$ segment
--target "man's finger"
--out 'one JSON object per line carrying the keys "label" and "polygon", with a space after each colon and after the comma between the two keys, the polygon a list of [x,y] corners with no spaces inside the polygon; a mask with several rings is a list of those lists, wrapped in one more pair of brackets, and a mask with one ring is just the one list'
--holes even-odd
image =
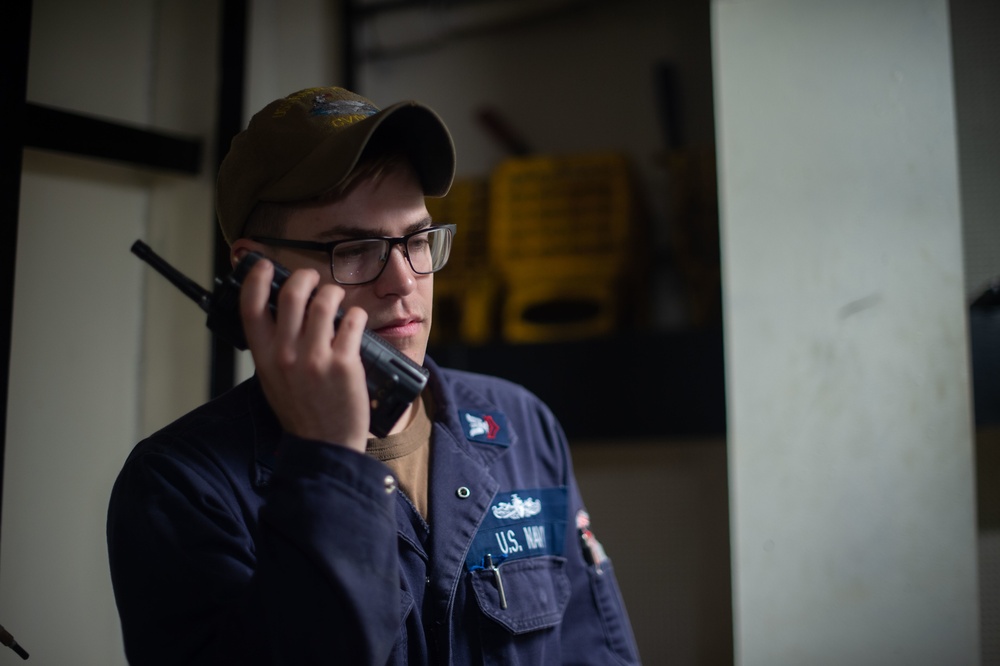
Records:
{"label": "man's finger", "polygon": [[248,344],[253,347],[267,338],[268,332],[274,326],[268,307],[268,302],[270,294],[270,286],[274,271],[273,265],[267,260],[258,260],[243,280],[240,296],[240,308],[243,325]]}
{"label": "man's finger", "polygon": [[345,312],[340,322],[333,344],[335,352],[345,353],[360,349],[361,342],[368,315],[366,311],[358,307],[352,307]]}
{"label": "man's finger", "polygon": [[344,289],[335,285],[327,284],[319,288],[313,296],[309,305],[305,328],[303,335],[307,347],[311,349],[329,349],[331,342],[334,337],[334,321],[337,311],[344,296]]}
{"label": "man's finger", "polygon": [[277,317],[277,327],[276,332],[279,340],[287,344],[295,344],[301,334],[304,324],[304,320],[311,295],[320,279],[318,272],[310,269],[294,271],[284,284],[278,294]]}

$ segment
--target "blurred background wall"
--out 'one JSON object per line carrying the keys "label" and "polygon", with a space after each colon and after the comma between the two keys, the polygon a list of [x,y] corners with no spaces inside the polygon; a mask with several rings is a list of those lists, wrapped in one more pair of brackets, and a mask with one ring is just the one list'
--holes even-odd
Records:
{"label": "blurred background wall", "polygon": [[[435,108],[454,131],[461,183],[487,188],[499,165],[540,158],[570,171],[581,155],[615,153],[628,164],[631,242],[623,252],[641,272],[612,292],[612,302],[637,299],[629,311],[607,321],[578,308],[576,329],[549,318],[520,341],[506,338],[501,318],[504,270],[488,259],[498,290],[486,299],[460,301],[456,317],[486,301],[482,326],[471,339],[444,319],[432,353],[449,364],[495,371],[523,382],[553,404],[570,435],[580,480],[597,533],[613,557],[645,663],[726,664],[735,660],[729,482],[716,183],[716,110],[727,107],[713,96],[714,64],[711,3],[678,1],[429,3],[390,13],[361,2],[347,18],[342,1],[249,1],[244,106],[251,112],[277,96],[315,84],[349,83],[381,105],[414,96]],[[104,545],[104,516],[110,485],[133,443],[208,398],[210,347],[201,312],[127,252],[139,237],[206,286],[212,277],[214,143],[220,98],[218,60],[227,3],[149,0],[105,2],[34,1],[27,101],[192,139],[203,146],[197,173],[182,173],[30,148],[24,152],[0,540],[0,619],[39,664],[124,664]],[[953,59],[964,247],[947,306],[956,319],[997,273],[996,154],[997,51],[983,32],[997,17],[989,2],[916,3],[923,13],[950,9],[952,39],[937,55]],[[979,589],[984,663],[997,663],[997,572],[996,421],[978,424]],[[755,14],[766,44],[781,46],[787,30],[770,12],[787,6],[760,1],[716,4]],[[851,24],[819,24],[809,8],[791,14],[824,35]],[[773,248],[780,240],[750,227],[751,242]],[[872,2],[904,20],[907,2]],[[349,57],[341,50],[348,19],[356,48]],[[968,348],[957,338],[948,358],[958,364]],[[919,52],[922,45],[904,42],[893,58]],[[972,451],[969,436],[954,442],[960,457]],[[806,104],[812,122],[821,125],[823,110]],[[21,662],[4,648],[0,664]],[[241,376],[251,371],[245,356],[237,361]]]}

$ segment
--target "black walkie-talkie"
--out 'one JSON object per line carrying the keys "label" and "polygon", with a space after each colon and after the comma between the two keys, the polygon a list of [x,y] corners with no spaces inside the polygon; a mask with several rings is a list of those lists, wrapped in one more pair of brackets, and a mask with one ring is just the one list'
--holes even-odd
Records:
{"label": "black walkie-talkie", "polygon": [[[429,372],[404,355],[372,331],[366,329],[363,334],[361,350],[371,408],[370,432],[378,437],[386,436],[408,407],[424,388],[428,380]],[[239,312],[239,294],[242,283],[251,268],[263,256],[252,252],[247,254],[227,277],[215,279],[214,290],[210,292],[191,280],[159,256],[144,242],[137,240],[132,246],[131,251],[159,272],[195,302],[208,314],[207,325],[214,333],[240,350],[245,350],[247,345]],[[273,262],[274,268],[269,304],[272,313],[277,310],[277,294],[290,273],[279,264]],[[335,327],[343,313],[338,312],[335,321]]]}

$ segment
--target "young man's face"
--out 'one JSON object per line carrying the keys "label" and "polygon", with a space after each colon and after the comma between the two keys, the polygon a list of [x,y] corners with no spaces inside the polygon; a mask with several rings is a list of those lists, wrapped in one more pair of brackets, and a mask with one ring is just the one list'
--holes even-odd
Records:
{"label": "young man's face", "polygon": [[[369,180],[359,183],[347,197],[333,202],[295,209],[288,215],[283,238],[299,240],[330,241],[371,237],[399,237],[430,225],[431,221],[425,204],[422,188],[412,170],[395,168],[376,181]],[[403,256],[402,246],[397,244],[393,248],[383,271],[375,281],[360,285],[342,285],[346,292],[343,309],[357,305],[368,313],[368,326],[416,363],[423,364],[432,320],[433,275],[417,275]],[[290,270],[309,267],[319,271],[322,282],[333,282],[327,253],[274,247],[274,258]]]}

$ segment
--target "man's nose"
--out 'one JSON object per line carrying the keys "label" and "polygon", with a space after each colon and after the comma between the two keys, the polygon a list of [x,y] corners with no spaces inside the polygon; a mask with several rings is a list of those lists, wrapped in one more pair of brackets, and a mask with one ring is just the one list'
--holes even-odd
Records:
{"label": "man's nose", "polygon": [[402,244],[398,244],[393,247],[397,252],[391,250],[382,273],[376,281],[375,285],[377,295],[382,296],[393,294],[404,295],[413,291],[416,283],[416,276],[405,254],[405,249]]}

